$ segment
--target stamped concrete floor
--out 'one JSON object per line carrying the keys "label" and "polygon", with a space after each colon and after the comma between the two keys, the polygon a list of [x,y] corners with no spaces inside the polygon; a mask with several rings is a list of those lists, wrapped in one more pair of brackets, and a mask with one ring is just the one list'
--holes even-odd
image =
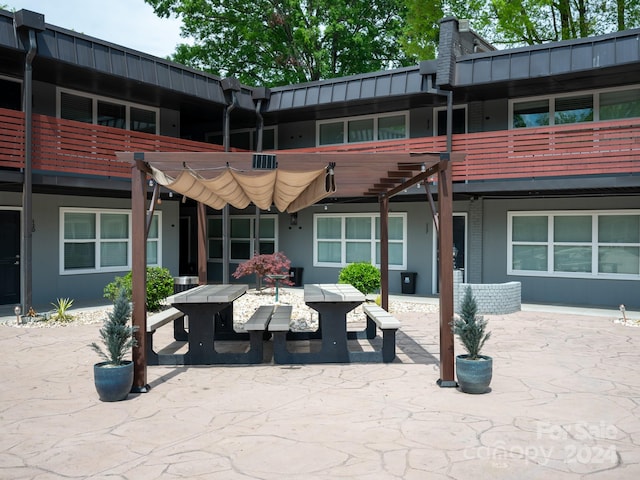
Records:
{"label": "stamped concrete floor", "polygon": [[402,327],[398,334],[398,359],[393,363],[279,366],[148,367],[149,394],[131,394],[126,401],[114,403],[99,402],[93,385],[92,366],[97,359],[87,345],[97,337],[98,325],[43,329],[20,329],[0,324],[0,478],[5,479],[373,479],[640,479],[640,329],[612,323],[613,317],[532,311],[488,317],[493,335],[484,352],[495,359],[491,393],[470,396],[454,388],[439,388],[437,314],[399,313]]}

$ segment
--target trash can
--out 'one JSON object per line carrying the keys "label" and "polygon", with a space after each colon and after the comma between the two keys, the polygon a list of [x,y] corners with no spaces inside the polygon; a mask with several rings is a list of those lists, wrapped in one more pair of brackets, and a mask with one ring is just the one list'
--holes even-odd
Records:
{"label": "trash can", "polygon": [[415,285],[417,273],[415,272],[401,272],[402,292],[404,294],[415,294]]}
{"label": "trash can", "polygon": [[[199,278],[196,276],[179,276],[174,278],[174,294],[182,292],[198,286],[199,282]],[[187,341],[188,337],[187,333],[185,329],[188,328],[188,317],[183,317],[174,321],[174,339],[178,341]]]}
{"label": "trash can", "polygon": [[289,280],[293,282],[294,286],[298,287],[302,286],[302,284],[303,268],[299,267],[294,267],[289,269]]}
{"label": "trash can", "polygon": [[190,289],[195,287],[199,285],[199,280],[197,276],[179,276],[174,278],[174,293],[179,293]]}

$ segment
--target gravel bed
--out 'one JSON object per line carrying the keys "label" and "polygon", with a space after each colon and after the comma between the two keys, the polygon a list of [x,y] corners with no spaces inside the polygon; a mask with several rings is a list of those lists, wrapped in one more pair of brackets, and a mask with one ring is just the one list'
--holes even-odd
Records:
{"label": "gravel bed", "polygon": [[[19,328],[61,328],[79,325],[102,323],[111,309],[109,307],[91,309],[69,310],[73,317],[72,321],[60,322],[52,319],[46,320],[37,317],[35,318],[23,317],[23,323],[19,325],[14,322],[8,322],[7,325]],[[292,329],[301,331],[308,330],[315,330],[317,326],[317,313],[306,305],[303,300],[302,291],[290,291],[281,288],[279,292],[279,304],[293,305],[292,316]],[[266,305],[275,303],[275,294],[272,288],[259,292],[251,290],[234,302],[234,327],[238,330],[242,330],[242,325],[260,305]],[[390,313],[415,312],[434,313],[438,311],[437,305],[432,304],[390,300]],[[348,314],[347,322],[364,322],[364,315],[361,305]]]}

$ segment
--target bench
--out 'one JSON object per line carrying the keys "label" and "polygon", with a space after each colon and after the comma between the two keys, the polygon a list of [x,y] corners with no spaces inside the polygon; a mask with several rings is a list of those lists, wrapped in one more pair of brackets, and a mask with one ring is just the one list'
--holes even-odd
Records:
{"label": "bench", "polygon": [[160,365],[160,358],[153,348],[153,335],[158,328],[170,322],[183,319],[184,313],[173,307],[166,309],[147,316],[146,337],[147,363],[149,365]]}
{"label": "bench", "polygon": [[244,328],[249,334],[250,350],[246,354],[246,363],[261,363],[263,359],[263,341],[267,332],[267,327],[270,323],[274,310],[274,305],[264,305],[258,307],[251,317],[244,324]]}
{"label": "bench", "polygon": [[292,306],[286,305],[277,305],[274,311],[268,326],[268,330],[273,336],[274,362],[279,364],[286,363],[290,355],[286,347],[287,334],[290,329],[290,324],[292,313]]}
{"label": "bench", "polygon": [[[230,353],[220,354],[221,363],[235,364],[244,363],[261,363],[263,360],[263,336],[267,331],[267,327],[270,321],[274,309],[274,305],[264,305],[257,308],[251,317],[245,322],[244,327],[249,336],[250,347],[248,351],[241,353]],[[171,365],[182,364],[179,360],[180,356],[168,354],[160,355],[153,350],[153,334],[160,327],[172,321],[180,320],[184,317],[184,313],[173,307],[167,309],[149,316],[147,320],[147,365]]]}
{"label": "bench", "polygon": [[396,346],[395,337],[396,332],[400,327],[400,322],[391,314],[379,306],[374,304],[364,304],[363,310],[367,318],[367,330],[378,328],[382,331],[383,337],[382,352],[382,361],[386,363],[392,362],[396,356],[395,351]]}

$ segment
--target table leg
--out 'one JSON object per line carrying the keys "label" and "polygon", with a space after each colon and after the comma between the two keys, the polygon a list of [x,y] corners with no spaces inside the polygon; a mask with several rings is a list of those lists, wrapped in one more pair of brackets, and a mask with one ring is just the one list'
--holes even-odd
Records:
{"label": "table leg", "polygon": [[321,350],[316,353],[309,353],[291,354],[292,363],[348,363],[350,358],[347,341],[347,313],[357,307],[362,302],[305,302],[308,306],[318,312],[321,335]]}
{"label": "table leg", "polygon": [[189,316],[189,330],[188,341],[189,349],[185,356],[185,364],[198,365],[208,365],[216,363],[216,353],[214,349],[215,325],[215,317],[217,313],[226,308],[228,304],[212,304],[183,303],[173,305]]}

